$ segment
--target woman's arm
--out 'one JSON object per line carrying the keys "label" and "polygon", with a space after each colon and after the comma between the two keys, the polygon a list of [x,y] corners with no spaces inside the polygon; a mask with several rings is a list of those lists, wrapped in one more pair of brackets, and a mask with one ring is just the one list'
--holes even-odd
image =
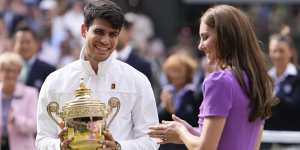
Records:
{"label": "woman's arm", "polygon": [[261,125],[257,138],[255,146],[255,150],[260,150],[260,146],[263,132],[263,125]]}
{"label": "woman's arm", "polygon": [[226,119],[223,117],[208,117],[204,119],[204,125],[200,136],[201,137],[192,135],[186,128],[181,128],[177,130],[180,138],[187,147],[190,150],[213,150],[217,149],[219,141],[223,131],[223,129],[225,125]]}
{"label": "woman's arm", "polygon": [[[182,119],[178,117],[174,114],[173,113],[172,118],[173,120],[178,122],[184,125],[191,134],[195,136],[200,136],[199,128],[197,127],[192,127],[189,123]],[[168,123],[168,121],[163,121],[163,123]]]}

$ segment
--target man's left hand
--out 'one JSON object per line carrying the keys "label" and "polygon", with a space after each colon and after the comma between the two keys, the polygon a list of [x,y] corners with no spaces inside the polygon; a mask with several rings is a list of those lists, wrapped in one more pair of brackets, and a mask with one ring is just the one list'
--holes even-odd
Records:
{"label": "man's left hand", "polygon": [[116,142],[111,133],[107,130],[104,131],[105,141],[103,143],[103,148],[98,149],[100,148],[97,149],[99,150],[120,150],[118,143]]}

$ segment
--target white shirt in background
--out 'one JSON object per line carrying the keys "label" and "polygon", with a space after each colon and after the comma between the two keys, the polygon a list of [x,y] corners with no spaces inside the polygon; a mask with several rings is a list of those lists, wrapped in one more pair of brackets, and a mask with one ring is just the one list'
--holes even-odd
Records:
{"label": "white shirt in background", "polygon": [[128,59],[130,54],[131,54],[132,50],[132,47],[129,45],[127,45],[127,46],[122,49],[123,50],[117,51],[117,57],[118,59],[123,61],[124,62]]}
{"label": "white shirt in background", "polygon": [[297,70],[295,65],[291,63],[290,62],[287,66],[287,67],[284,72],[281,76],[277,76],[276,73],[276,69],[277,68],[273,67],[268,71],[269,76],[274,80],[274,87],[275,93],[277,93],[279,89],[280,83],[285,80],[286,77],[290,75],[295,76],[297,75]]}

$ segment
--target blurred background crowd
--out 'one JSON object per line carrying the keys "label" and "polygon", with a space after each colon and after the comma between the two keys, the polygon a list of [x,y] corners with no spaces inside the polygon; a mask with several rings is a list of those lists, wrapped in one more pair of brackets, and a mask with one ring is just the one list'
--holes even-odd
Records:
{"label": "blurred background crowd", "polygon": [[[199,17],[209,7],[215,4],[231,4],[244,10],[251,19],[261,45],[269,61],[270,70],[269,74],[273,78],[275,86],[274,92],[280,99],[278,106],[274,108],[273,117],[265,123],[265,130],[288,131],[300,131],[300,75],[298,65],[298,49],[300,49],[300,0],[223,0],[113,0],[124,10],[126,22],[120,36],[119,43],[116,49],[117,58],[129,64],[146,75],[151,83],[156,97],[160,120],[171,120],[171,113],[185,119],[193,126],[197,126],[199,107],[202,101],[202,83],[205,77],[210,71],[210,66],[207,66],[205,56],[197,48],[199,37]],[[83,6],[87,0],[0,0],[0,75],[1,85],[0,89],[1,119],[0,123],[1,145],[1,149],[7,149],[8,141],[18,143],[18,140],[32,143],[35,132],[35,112],[38,92],[47,76],[52,72],[77,59],[78,59],[83,42],[80,31],[83,20]],[[261,149],[280,149],[294,147],[298,144],[272,144],[265,143]],[[161,145],[160,150],[167,150],[186,149],[183,145],[170,145]],[[28,135],[25,141],[17,135]]]}

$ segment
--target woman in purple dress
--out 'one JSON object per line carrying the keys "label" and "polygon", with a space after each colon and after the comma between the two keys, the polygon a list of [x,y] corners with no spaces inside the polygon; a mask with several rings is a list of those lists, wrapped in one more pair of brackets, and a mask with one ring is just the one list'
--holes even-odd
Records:
{"label": "woman in purple dress", "polygon": [[160,144],[171,143],[184,143],[188,149],[203,150],[248,150],[259,149],[262,132],[265,119],[269,118],[271,114],[271,108],[275,102],[273,95],[273,84],[271,79],[268,75],[263,54],[251,24],[247,16],[240,10],[231,6],[225,5],[218,5],[207,10],[201,18],[200,23],[200,40],[199,49],[205,52],[208,60],[208,64],[214,68],[212,73],[207,76],[203,84],[204,98],[200,108],[198,128],[194,128],[183,120],[173,115],[173,121],[163,122],[159,125],[150,128],[149,135],[154,138],[158,138]]}

